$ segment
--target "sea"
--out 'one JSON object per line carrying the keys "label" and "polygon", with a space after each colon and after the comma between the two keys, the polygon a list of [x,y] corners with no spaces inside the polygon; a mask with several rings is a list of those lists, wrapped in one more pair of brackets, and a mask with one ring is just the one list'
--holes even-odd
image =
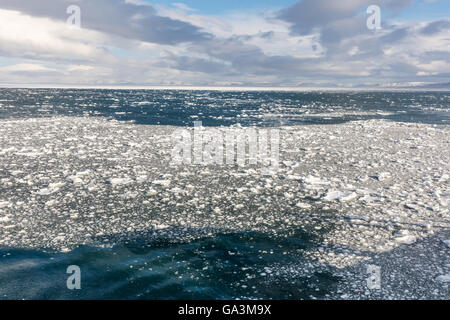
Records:
{"label": "sea", "polygon": [[[339,291],[341,279],[334,267],[316,264],[298,252],[318,249],[321,245],[320,233],[312,233],[305,229],[291,229],[276,234],[259,230],[216,232],[197,237],[171,241],[164,239],[147,239],[144,234],[126,242],[113,242],[109,247],[81,244],[62,251],[52,247],[20,246],[9,245],[5,237],[0,248],[0,299],[247,299],[328,299],[344,293]],[[0,123],[29,119],[76,118],[101,119],[128,124],[137,128],[151,126],[193,127],[195,121],[201,121],[204,127],[227,127],[234,126],[275,128],[289,126],[333,125],[359,121],[382,120],[398,123],[412,123],[445,126],[450,124],[450,91],[323,91],[193,90],[36,89],[0,89]],[[67,272],[69,266],[80,266],[80,288],[67,288],[72,274]],[[0,162],[0,190],[11,192],[4,179],[10,175]],[[0,224],[0,236],[6,237],[5,223]],[[282,271],[274,269],[273,265],[286,266]],[[1,140],[0,149],[5,148],[6,141]],[[0,194],[0,201],[10,201]],[[296,270],[289,270],[295,261]],[[166,224],[170,226],[171,220],[167,218]],[[138,215],[141,211],[126,214]]]}

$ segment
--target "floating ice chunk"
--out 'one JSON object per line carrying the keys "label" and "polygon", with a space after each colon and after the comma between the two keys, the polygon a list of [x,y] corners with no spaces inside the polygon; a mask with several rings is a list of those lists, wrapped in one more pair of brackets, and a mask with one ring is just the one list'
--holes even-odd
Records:
{"label": "floating ice chunk", "polygon": [[152,196],[157,194],[158,192],[156,190],[152,189],[150,189],[147,193],[148,196]]}
{"label": "floating ice chunk", "polygon": [[114,186],[121,185],[125,185],[131,183],[133,180],[129,178],[113,178],[109,180],[110,184]]}
{"label": "floating ice chunk", "polygon": [[159,185],[164,187],[168,187],[170,185],[171,181],[172,180],[157,180],[153,181],[154,186],[155,185]]}
{"label": "floating ice chunk", "polygon": [[344,202],[354,200],[357,196],[358,195],[354,192],[347,192],[335,191],[331,191],[327,193],[326,193],[324,197],[322,199],[326,201],[337,201]]}
{"label": "floating ice chunk", "polygon": [[299,166],[299,163],[295,161],[283,161],[283,163],[286,167],[295,168]]}
{"label": "floating ice chunk", "polygon": [[138,183],[140,183],[144,182],[148,179],[147,175],[140,175],[142,176],[138,176],[136,179]]}
{"label": "floating ice chunk", "polygon": [[75,175],[70,176],[67,178],[69,181],[73,181],[71,182],[76,185],[80,185],[84,183],[82,179],[84,176],[89,175],[90,171],[91,170],[86,170],[82,172],[79,172]]}
{"label": "floating ice chunk", "polygon": [[303,209],[310,209],[312,206],[306,203],[305,203],[300,202],[296,204],[296,207]]}
{"label": "floating ice chunk", "polygon": [[73,175],[75,176],[69,176],[67,179],[72,182],[72,183],[76,185],[80,185],[83,184],[83,180],[77,175]]}
{"label": "floating ice chunk", "polygon": [[0,224],[2,222],[6,222],[10,221],[10,218],[7,216],[3,216],[5,217],[0,217]]}
{"label": "floating ice chunk", "polygon": [[443,241],[446,246],[450,248],[450,240],[445,240]]}
{"label": "floating ice chunk", "polygon": [[403,244],[412,244],[416,242],[417,238],[414,236],[410,235],[406,235],[402,237],[399,237],[395,238],[395,242],[396,241]]}
{"label": "floating ice chunk", "polygon": [[56,236],[55,238],[53,238],[52,242],[61,242],[65,240],[65,237],[61,235]]}
{"label": "floating ice chunk", "polygon": [[169,228],[169,226],[164,224],[158,224],[160,225],[156,225],[153,227],[157,230],[160,230]]}
{"label": "floating ice chunk", "polygon": [[88,191],[91,192],[99,190],[99,187],[95,185],[91,185],[88,187]]}
{"label": "floating ice chunk", "polygon": [[369,195],[366,195],[359,200],[365,203],[368,204],[378,201],[382,200],[381,199],[376,197],[373,197]]}
{"label": "floating ice chunk", "polygon": [[450,274],[446,274],[448,275],[442,275],[436,278],[436,281],[447,283],[450,282]]}
{"label": "floating ice chunk", "polygon": [[47,201],[45,204],[45,206],[49,207],[53,206],[57,204],[57,201],[53,199],[54,200]]}
{"label": "floating ice chunk", "polygon": [[3,208],[7,207],[11,204],[9,202],[5,201],[0,201],[0,209]]}
{"label": "floating ice chunk", "polygon": [[327,185],[331,183],[326,179],[324,178],[312,177],[314,176],[309,176],[307,177],[302,179],[305,184],[318,185]]}
{"label": "floating ice chunk", "polygon": [[73,182],[75,185],[79,185],[83,184],[83,180],[80,178],[75,178],[73,181]]}
{"label": "floating ice chunk", "polygon": [[392,175],[388,172],[384,172],[380,173],[376,176],[379,181],[383,181],[389,178]]}
{"label": "floating ice chunk", "polygon": [[182,193],[183,191],[184,190],[178,187],[175,187],[171,189],[170,192],[178,194],[178,193]]}
{"label": "floating ice chunk", "polygon": [[37,192],[38,195],[44,196],[52,194],[59,191],[60,187],[64,185],[64,183],[52,183],[54,184],[50,184],[47,188],[42,189]]}

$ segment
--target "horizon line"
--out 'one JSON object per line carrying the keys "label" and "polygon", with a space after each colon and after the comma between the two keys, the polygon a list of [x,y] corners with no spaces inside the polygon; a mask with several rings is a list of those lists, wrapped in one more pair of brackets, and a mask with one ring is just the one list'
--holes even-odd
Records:
{"label": "horizon line", "polygon": [[216,91],[284,91],[288,92],[317,91],[450,91],[450,88],[427,88],[410,86],[412,87],[316,87],[264,86],[217,86],[179,85],[150,85],[146,86],[104,85],[42,85],[20,84],[0,84],[0,89],[87,89],[110,90],[167,90]]}

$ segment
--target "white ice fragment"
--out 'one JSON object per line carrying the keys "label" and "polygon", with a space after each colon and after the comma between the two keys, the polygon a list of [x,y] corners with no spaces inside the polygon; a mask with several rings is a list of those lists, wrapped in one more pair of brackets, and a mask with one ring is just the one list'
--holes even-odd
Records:
{"label": "white ice fragment", "polygon": [[77,175],[73,175],[75,176],[70,176],[67,178],[69,181],[73,181],[71,182],[76,185],[80,185],[83,184],[83,180]]}
{"label": "white ice fragment", "polygon": [[443,241],[446,246],[450,248],[450,238],[449,240],[445,240]]}
{"label": "white ice fragment", "polygon": [[383,172],[377,175],[377,179],[380,181],[383,181],[390,177],[392,175],[388,172]]}
{"label": "white ice fragment", "polygon": [[354,200],[357,196],[358,195],[354,192],[353,192],[332,191],[326,193],[324,197],[322,199],[325,201],[337,201],[344,202]]}
{"label": "white ice fragment", "polygon": [[295,168],[299,166],[299,163],[295,161],[283,161],[283,163],[286,167]]}
{"label": "white ice fragment", "polygon": [[36,193],[39,195],[46,196],[44,195],[49,195],[53,192],[48,188],[45,188],[40,190]]}
{"label": "white ice fragment", "polygon": [[436,280],[437,281],[446,283],[450,282],[450,274],[446,274],[448,275],[442,275],[437,277]]}
{"label": "white ice fragment", "polygon": [[178,193],[182,193],[183,191],[182,189],[178,187],[175,187],[171,189],[170,192],[178,194]]}
{"label": "white ice fragment", "polygon": [[59,191],[60,187],[64,185],[64,183],[52,183],[54,184],[50,184],[47,188],[42,189],[37,192],[38,195],[42,195],[43,196],[52,194]]}
{"label": "white ice fragment", "polygon": [[361,201],[367,204],[368,204],[372,203],[376,201],[380,201],[381,199],[379,198],[373,197],[369,195],[365,195],[365,196],[359,199]]}
{"label": "white ice fragment", "polygon": [[52,241],[55,242],[61,242],[65,240],[65,237],[61,235],[56,236],[55,239],[54,237]]}
{"label": "white ice fragment", "polygon": [[125,185],[131,183],[133,180],[129,178],[113,178],[109,180],[110,184],[114,186],[121,185]]}
{"label": "white ice fragment", "polygon": [[3,216],[5,217],[0,217],[0,224],[2,222],[6,222],[10,221],[10,218],[7,216]]}
{"label": "white ice fragment", "polygon": [[154,186],[155,185],[159,185],[164,187],[168,187],[170,185],[171,181],[169,180],[157,180],[153,181]]}
{"label": "white ice fragment", "polygon": [[296,204],[296,207],[303,209],[308,209],[312,207],[312,206],[306,203],[304,203],[300,202]]}
{"label": "white ice fragment", "polygon": [[45,204],[45,206],[50,207],[55,205],[56,203],[57,205],[57,201],[53,199],[54,200],[47,201]]}
{"label": "white ice fragment", "polygon": [[0,208],[4,208],[9,206],[11,204],[9,202],[5,201],[0,201]]}
{"label": "white ice fragment", "polygon": [[160,230],[169,228],[169,226],[164,224],[158,224],[160,225],[156,225],[153,227],[157,230]]}
{"label": "white ice fragment", "polygon": [[395,238],[395,242],[396,241],[403,244],[412,244],[416,242],[416,237],[411,235],[406,235],[402,237],[399,237]]}
{"label": "white ice fragment", "polygon": [[326,179],[324,178],[312,177],[314,176],[309,176],[307,177],[302,179],[305,184],[318,185],[327,185],[331,183]]}
{"label": "white ice fragment", "polygon": [[142,176],[138,176],[136,179],[137,182],[140,183],[145,182],[148,178],[148,176],[146,175],[140,175]]}

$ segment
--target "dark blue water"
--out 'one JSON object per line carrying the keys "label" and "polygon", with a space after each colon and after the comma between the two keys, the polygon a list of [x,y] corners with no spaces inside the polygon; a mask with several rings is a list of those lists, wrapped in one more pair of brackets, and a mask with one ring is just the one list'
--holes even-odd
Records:
{"label": "dark blue water", "polygon": [[75,90],[53,89],[0,89],[0,118],[18,118],[62,116],[92,116],[112,118],[122,121],[132,121],[137,124],[187,126],[192,126],[193,121],[202,121],[204,126],[227,126],[239,123],[244,126],[249,125],[269,126],[303,124],[316,124],[339,123],[356,120],[385,119],[395,121],[445,124],[449,123],[450,92],[244,92],[198,91],[176,90]]}
{"label": "dark blue water", "polygon": [[[303,230],[295,230],[287,237],[271,237],[258,233],[225,234],[180,244],[157,244],[145,245],[141,242],[118,246],[110,249],[87,247],[81,247],[69,253],[49,253],[33,250],[0,250],[1,263],[0,268],[1,298],[6,299],[199,299],[236,299],[240,298],[265,299],[298,299],[323,298],[334,289],[340,279],[333,274],[332,268],[318,267],[309,274],[299,269],[299,273],[276,268],[267,269],[266,265],[288,266],[294,262],[297,267],[302,263],[308,263],[307,259],[295,252],[300,249],[307,250],[317,246],[320,241]],[[81,290],[68,290],[66,284],[67,277],[66,268],[70,265],[78,265],[81,269]]]}
{"label": "dark blue water", "polygon": [[[45,248],[38,250],[28,250],[21,248],[0,248],[0,299],[232,299],[238,298],[277,299],[300,299],[323,298],[334,291],[340,280],[332,268],[318,264],[311,266],[311,262],[301,253],[321,246],[320,233],[306,230],[292,230],[288,233],[276,236],[259,233],[235,233],[214,235],[190,242],[173,244],[168,242],[149,243],[145,237],[113,248],[80,247],[67,253],[53,252]],[[450,121],[450,92],[237,92],[164,90],[74,90],[52,89],[0,89],[0,119],[16,119],[61,116],[73,116],[104,117],[121,121],[130,121],[138,125],[159,125],[192,126],[193,121],[202,121],[204,126],[255,125],[262,126],[328,124],[358,120],[383,119],[394,121],[446,124]],[[70,265],[79,265],[82,271],[82,290],[71,291],[66,288],[66,268]],[[267,270],[268,265],[279,267]],[[289,269],[294,261],[296,267]]]}

